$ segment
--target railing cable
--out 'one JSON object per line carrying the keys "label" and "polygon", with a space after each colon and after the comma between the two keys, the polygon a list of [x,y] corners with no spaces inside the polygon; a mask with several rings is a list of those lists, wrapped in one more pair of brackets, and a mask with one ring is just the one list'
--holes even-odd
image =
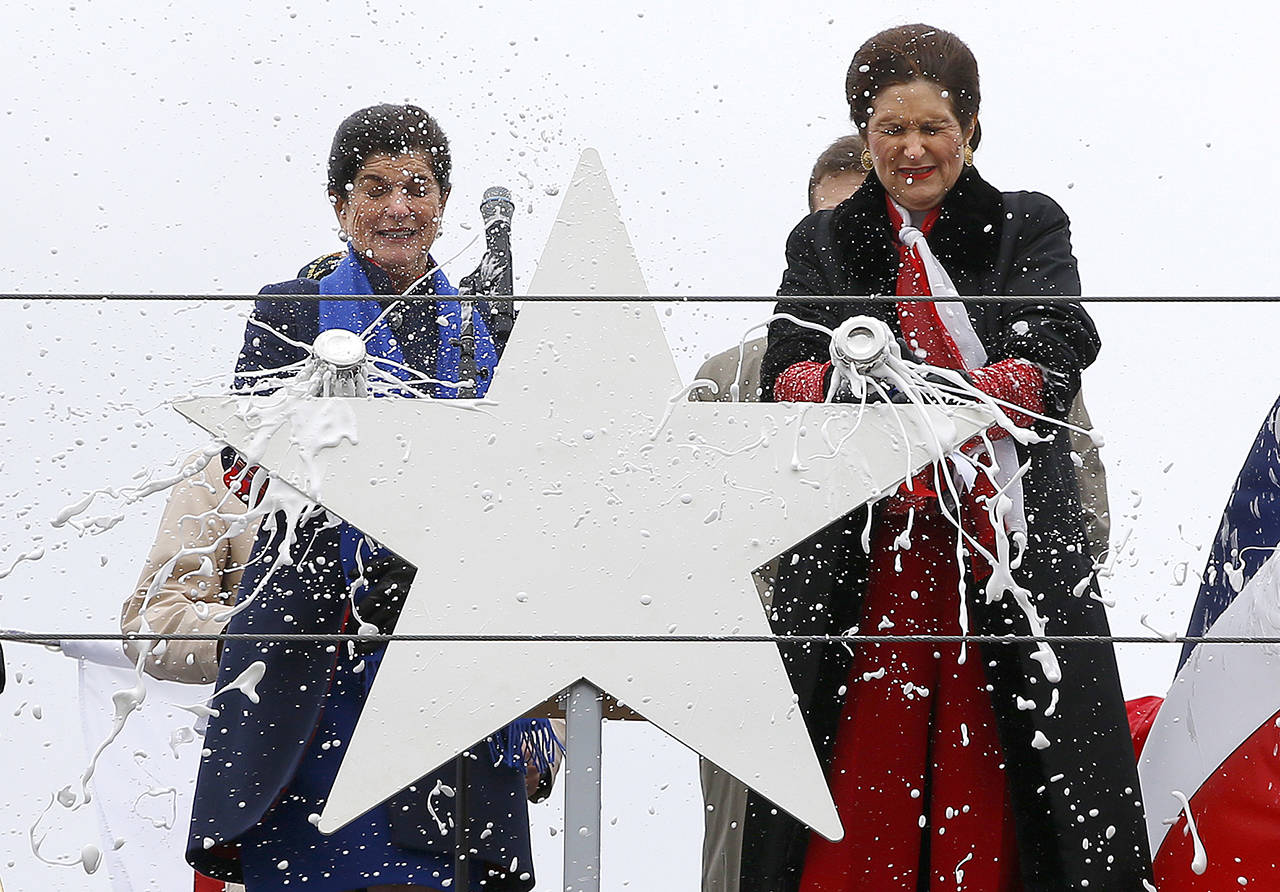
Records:
{"label": "railing cable", "polygon": [[[1076,302],[1134,304],[1157,303],[1268,303],[1280,300],[1276,295],[1107,295],[1063,296],[1029,295],[958,296],[959,301],[992,303],[1021,302],[1048,304]],[[151,293],[129,294],[103,293],[95,294],[59,293],[0,293],[0,301],[45,302],[137,302],[194,301],[217,302],[251,302],[265,298],[259,294],[157,294]],[[566,294],[562,295],[516,295],[513,300],[523,303],[550,302],[615,303],[773,303],[780,299],[775,295],[633,295]],[[807,295],[788,299],[817,303],[896,303],[900,299],[894,295]],[[270,296],[264,299],[308,302],[321,300],[322,294],[307,295]],[[436,297],[429,295],[397,297],[404,302],[434,301]]]}
{"label": "railing cable", "polygon": [[305,633],[59,633],[0,630],[0,641],[56,646],[63,641],[251,641],[316,643],[463,642],[502,643],[736,643],[814,644],[845,643],[881,644],[894,643],[965,643],[977,645],[1035,643],[1060,644],[1094,643],[1135,644],[1255,644],[1280,645],[1280,636],[1092,635],[1047,635],[931,634],[909,635],[850,634],[834,635],[724,635],[546,634],[411,634]]}

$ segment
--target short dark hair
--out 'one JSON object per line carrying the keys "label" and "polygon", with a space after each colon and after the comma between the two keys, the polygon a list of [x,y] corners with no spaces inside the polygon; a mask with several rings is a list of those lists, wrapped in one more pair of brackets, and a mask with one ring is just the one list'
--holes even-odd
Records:
{"label": "short dark hair", "polygon": [[450,189],[451,158],[448,140],[438,122],[422,108],[412,105],[381,104],[362,109],[350,115],[339,125],[333,140],[328,162],[328,191],[332,196],[345,197],[347,185],[353,182],[358,172],[369,157],[380,154],[398,155],[417,149],[429,157],[431,170],[442,193]]}
{"label": "short dark hair", "polygon": [[[924,24],[911,24],[888,29],[871,37],[856,52],[848,71],[846,82],[846,95],[852,119],[861,133],[865,131],[871,114],[870,109],[879,93],[887,87],[905,84],[917,79],[930,80],[945,92],[957,119],[965,126],[976,121],[980,102],[979,78],[976,60],[970,48],[953,33]],[[980,133],[976,129],[970,145],[975,149],[980,139]]]}
{"label": "short dark hair", "polygon": [[849,134],[839,138],[829,145],[818,157],[813,167],[809,181],[808,193],[810,209],[812,210],[814,192],[823,179],[829,176],[851,170],[866,174],[861,161],[861,155],[867,144],[860,134]]}

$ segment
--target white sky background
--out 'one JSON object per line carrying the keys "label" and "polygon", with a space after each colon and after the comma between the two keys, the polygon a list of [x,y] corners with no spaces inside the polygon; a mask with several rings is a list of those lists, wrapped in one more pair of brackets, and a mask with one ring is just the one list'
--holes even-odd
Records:
{"label": "white sky background", "polygon": [[[487,185],[508,184],[520,206],[514,229],[518,292],[528,281],[581,148],[600,149],[652,293],[771,295],[780,277],[785,235],[803,215],[808,170],[818,151],[849,128],[842,81],[854,48],[878,28],[921,19],[958,32],[976,51],[983,77],[981,173],[999,188],[1043,190],[1067,208],[1087,294],[1275,295],[1267,217],[1280,192],[1273,151],[1280,139],[1269,33],[1276,17],[1270,6],[1174,4],[1153,15],[1148,4],[919,3],[902,6],[758,2],[716,11],[685,3],[296,4],[256,1],[187,10],[158,4],[8,3],[0,49],[0,98],[8,212],[0,217],[0,292],[245,293],[290,277],[309,258],[340,247],[322,185],[332,130],[348,112],[378,101],[414,101],[438,115],[454,146],[455,184],[436,254],[456,282],[479,260],[477,201]],[[232,366],[248,305],[5,304],[0,309],[12,359],[0,395],[0,570],[37,543],[49,552],[0,581],[0,626],[47,630],[111,630],[152,538],[161,500],[145,502],[105,535],[84,538],[48,525],[59,509],[93,487],[126,485],[134,473],[201,443],[198,433],[161,404]],[[1271,367],[1275,305],[1094,306],[1104,353],[1085,378],[1088,406],[1104,434],[1117,538],[1131,535],[1108,589],[1115,632],[1140,635],[1142,613],[1159,629],[1181,632],[1229,486],[1278,387]],[[38,865],[25,833],[49,792],[73,780],[82,762],[70,661],[10,644],[8,669],[26,674],[0,701],[0,879],[9,889],[106,889],[105,879]],[[606,818],[619,817],[606,844],[605,887],[695,884],[700,815],[691,758],[655,733],[630,727],[610,731]],[[676,306],[667,327],[686,379],[705,355],[729,346],[767,306]],[[1127,695],[1162,692],[1172,673],[1176,647],[1125,647],[1119,650]],[[557,843],[541,827],[541,888],[555,888]],[[67,851],[93,839],[89,823],[62,838]],[[44,705],[37,721],[23,701]]]}

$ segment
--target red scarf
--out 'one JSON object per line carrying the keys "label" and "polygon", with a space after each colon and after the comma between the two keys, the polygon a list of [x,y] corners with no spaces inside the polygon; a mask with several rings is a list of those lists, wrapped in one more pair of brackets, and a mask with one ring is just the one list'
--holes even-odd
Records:
{"label": "red scarf", "polygon": [[[903,336],[925,361],[932,365],[966,371],[960,351],[942,322],[932,301],[912,301],[900,300],[895,304]],[[898,235],[904,223],[896,207],[886,194],[885,199],[899,257],[899,265],[895,294],[899,297],[931,297],[930,285],[918,248],[913,246],[909,248],[899,240]],[[925,236],[929,234],[940,215],[940,208],[935,208],[928,213],[918,230]]]}
{"label": "red scarf", "polygon": [[[896,309],[903,336],[922,359],[933,366],[967,371],[960,351],[938,314],[935,303],[930,300],[898,300]],[[898,236],[904,221],[887,194],[886,203],[899,257],[899,265],[895,295],[900,298],[932,297],[927,274],[917,247],[904,245]],[[979,474],[973,488],[963,494],[960,509],[962,522],[967,532],[994,554],[995,536],[986,515],[985,504],[987,498],[995,495],[995,488],[985,474]],[[936,510],[937,493],[933,489],[933,469],[927,468],[913,479],[904,482],[886,509],[904,511],[913,506],[917,511]],[[933,208],[918,228],[924,237],[929,234],[940,215],[940,208]],[[974,575],[980,580],[990,573],[990,567],[975,553],[973,563]],[[948,473],[944,467],[938,473]]]}

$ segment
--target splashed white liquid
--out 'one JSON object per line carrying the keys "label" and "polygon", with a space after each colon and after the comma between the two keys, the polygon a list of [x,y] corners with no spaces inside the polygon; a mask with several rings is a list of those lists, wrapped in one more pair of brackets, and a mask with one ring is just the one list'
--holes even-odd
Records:
{"label": "splashed white liquid", "polygon": [[141,665],[145,655],[139,659],[137,669],[138,676],[136,685],[131,688],[126,688],[115,692],[112,697],[114,712],[112,728],[106,739],[99,744],[80,780],[82,800],[76,807],[89,802],[92,798],[89,789],[89,784],[97,768],[100,758],[105,751],[117,738],[123,729],[129,716],[145,702],[146,690],[142,680],[142,672]]}
{"label": "splashed white liquid", "polygon": [[169,743],[169,747],[175,759],[180,758],[179,748],[184,745],[188,745],[195,742],[196,735],[193,729],[189,727],[183,726],[173,730],[170,735]]}
{"label": "splashed white liquid", "polygon": [[[64,797],[56,795],[50,797],[50,801],[37,817],[29,830],[29,841],[33,853],[41,862],[51,866],[68,867],[82,866],[86,874],[91,875],[97,871],[102,861],[102,852],[96,845],[88,844],[82,847],[78,855],[71,855],[56,859],[47,857],[42,853],[41,848],[47,835],[47,831],[41,833],[39,829],[42,821],[56,803],[65,808],[79,808],[83,803],[75,804],[73,794],[71,807],[67,805]],[[64,792],[70,792],[69,789],[64,788]]]}
{"label": "splashed white liquid", "polygon": [[1164,631],[1156,628],[1148,620],[1149,614],[1143,613],[1140,618],[1140,624],[1147,628],[1158,636],[1167,641],[1176,641],[1178,636],[1176,632]]}
{"label": "splashed white liquid", "polygon": [[[1021,563],[1022,553],[1014,554],[1011,535],[1021,538],[1024,521],[1021,504],[1021,479],[1029,469],[1029,463],[1003,472],[994,461],[990,466],[957,453],[950,456],[952,471],[966,479],[979,472],[987,477],[998,493],[986,503],[996,546],[995,555],[965,532],[958,518],[944,508],[942,514],[957,530],[958,538],[985,559],[993,569],[983,588],[988,604],[1011,594],[1035,636],[1046,635],[1045,621],[1032,602],[1032,593],[1013,578],[1013,572]],[[922,410],[925,405],[942,403],[944,393],[956,393],[989,409],[1000,427],[1015,441],[1025,445],[1042,442],[1047,439],[1031,429],[1018,427],[1004,411],[1005,407],[1026,411],[985,394],[952,370],[908,363],[891,353],[876,372],[907,398],[907,408]],[[962,487],[944,466],[943,443],[955,438],[952,432],[937,426],[925,411],[918,413],[930,436],[930,457],[933,463],[935,492],[947,491],[957,498]],[[1044,677],[1054,685],[1061,680],[1061,667],[1049,643],[1037,642],[1034,658],[1041,666]],[[959,619],[962,631],[967,631],[967,604],[961,604]],[[985,432],[982,437],[987,455],[999,454]],[[874,376],[853,390],[881,387]],[[927,374],[951,382],[945,389],[927,378]],[[1043,421],[1058,422],[1033,413],[1025,413]],[[899,410],[890,401],[889,406],[896,416]],[[908,476],[912,465],[908,453],[907,468]],[[868,539],[864,530],[864,551]],[[962,560],[959,547],[957,560]]]}
{"label": "splashed white liquid", "polygon": [[1171,791],[1171,795],[1179,801],[1186,818],[1186,831],[1191,835],[1193,846],[1193,857],[1190,869],[1197,875],[1203,875],[1207,868],[1207,854],[1200,838],[1198,832],[1187,796],[1180,791]]}
{"label": "splashed white liquid", "polygon": [[118,488],[103,488],[89,493],[79,501],[63,508],[50,522],[55,529],[70,525],[84,532],[87,528],[87,523],[75,524],[74,519],[85,512],[99,495],[108,495],[118,500],[124,505],[130,505],[153,494],[170,489],[175,485],[200,473],[213,457],[221,452],[221,445],[213,445],[203,450],[198,457],[174,471],[154,476],[140,485]]}
{"label": "splashed white liquid", "polygon": [[[285,424],[293,426],[295,447],[303,462],[302,487],[314,491],[318,452],[345,442],[357,442],[354,414],[342,400],[324,401],[317,413],[297,411],[323,382],[306,375],[305,363],[274,372],[292,374],[300,369],[305,373],[284,381],[279,400],[253,406],[246,400],[241,405],[241,417],[255,434],[246,458],[259,455],[266,442]],[[288,563],[296,531],[319,507],[305,495],[277,478],[266,488],[268,474],[255,475],[247,513],[212,510],[199,519],[219,518],[227,525],[225,533],[205,548],[183,548],[155,573],[142,602],[143,634],[152,632],[145,620],[147,607],[169,578],[179,561],[189,556],[201,557],[201,571],[212,568],[211,558],[225,542],[261,525],[274,532],[283,528],[276,567]],[[97,489],[59,511],[52,521],[54,528],[69,526],[84,534],[102,533],[120,521],[116,515],[77,521],[99,496],[108,496],[127,506],[198,475],[222,449],[222,443],[211,443],[175,470],[138,474],[144,482],[129,487]],[[56,803],[69,810],[78,810],[90,801],[89,785],[103,753],[117,739],[130,715],[145,702],[144,665],[157,649],[152,642],[141,641],[135,666],[137,685],[113,694],[114,717],[111,730],[95,751],[81,777],[79,798],[68,787],[51,797],[50,806]],[[97,847],[86,847],[78,858],[46,859],[39,851],[38,827],[48,807],[30,828],[32,851],[44,862],[63,865],[82,863],[89,872],[97,869],[102,857]],[[255,704],[260,700],[256,687],[265,673],[265,664],[257,662],[214,696],[235,688]],[[217,618],[224,621],[248,606],[272,579],[269,571],[256,590]],[[203,718],[217,713],[207,706],[182,707]],[[14,562],[40,559],[45,551],[37,549]],[[176,739],[169,741],[176,754]],[[230,490],[224,499],[235,499]]]}
{"label": "splashed white liquid", "polygon": [[232,690],[239,690],[252,704],[258,704],[261,698],[255,687],[262,681],[266,671],[266,664],[262,661],[254,661],[235,679],[216,691],[211,697],[211,701],[222,694]]}
{"label": "splashed white liquid", "polygon": [[101,851],[96,845],[88,844],[82,848],[79,860],[86,874],[91,875],[97,871],[101,863],[102,857]]}
{"label": "splashed white liquid", "polygon": [[[172,787],[146,789],[135,800],[132,807],[133,814],[151,823],[154,829],[173,829],[177,818],[177,789]],[[157,817],[144,813],[143,803],[160,799],[162,811]]]}
{"label": "splashed white liquid", "polygon": [[442,795],[453,799],[455,791],[440,780],[437,780],[434,789],[428,794],[427,801],[428,814],[436,824],[441,837],[447,835],[450,827],[440,818],[435,806],[435,797]]}
{"label": "splashed white liquid", "polygon": [[7,577],[16,569],[18,565],[24,562],[40,560],[44,557],[46,551],[42,548],[36,548],[28,552],[20,553],[14,560],[8,568],[0,572],[0,579]]}

